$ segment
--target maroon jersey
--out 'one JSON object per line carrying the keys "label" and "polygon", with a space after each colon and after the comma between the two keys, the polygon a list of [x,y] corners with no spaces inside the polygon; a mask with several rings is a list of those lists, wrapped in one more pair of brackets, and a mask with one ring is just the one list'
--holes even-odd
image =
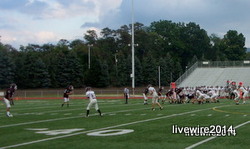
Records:
{"label": "maroon jersey", "polygon": [[158,88],[160,89],[157,91],[158,96],[161,96],[162,94],[163,89],[162,88]]}
{"label": "maroon jersey", "polygon": [[72,90],[71,90],[67,88],[67,89],[64,90],[63,98],[64,97],[65,98],[69,98],[69,94],[70,94]]}
{"label": "maroon jersey", "polygon": [[145,88],[144,92],[142,92],[146,95],[147,95],[149,91],[148,92],[148,88]]}
{"label": "maroon jersey", "polygon": [[9,100],[12,99],[13,95],[14,95],[15,89],[11,88],[8,88],[6,91],[5,98]]}

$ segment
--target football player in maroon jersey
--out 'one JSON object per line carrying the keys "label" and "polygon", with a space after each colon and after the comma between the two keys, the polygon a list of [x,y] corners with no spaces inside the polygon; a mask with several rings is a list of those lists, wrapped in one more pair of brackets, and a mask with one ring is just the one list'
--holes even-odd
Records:
{"label": "football player in maroon jersey", "polygon": [[64,96],[64,101],[62,105],[60,106],[63,107],[65,103],[66,105],[67,103],[67,107],[69,107],[69,94],[70,96],[73,92],[74,87],[71,85],[69,85],[64,91],[63,98]]}
{"label": "football player in maroon jersey", "polygon": [[6,116],[10,117],[14,117],[13,116],[10,112],[11,105],[14,105],[13,98],[14,94],[17,89],[17,85],[14,83],[13,83],[9,86],[11,87],[7,89],[4,97],[3,100],[6,105]]}

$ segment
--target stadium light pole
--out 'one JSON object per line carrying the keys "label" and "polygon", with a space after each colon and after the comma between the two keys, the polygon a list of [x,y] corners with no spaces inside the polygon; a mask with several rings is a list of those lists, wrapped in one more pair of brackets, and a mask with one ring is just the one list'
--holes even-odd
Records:
{"label": "stadium light pole", "polygon": [[90,69],[90,47],[94,46],[92,45],[94,44],[90,44],[86,45],[88,46],[88,69]]}
{"label": "stadium light pole", "polygon": [[161,69],[160,71],[161,67],[159,65],[158,68],[158,73],[159,77],[158,75],[159,81],[158,79],[159,83],[159,89],[161,86]]}
{"label": "stadium light pole", "polygon": [[132,75],[131,73],[132,83],[133,94],[134,96],[135,82],[135,74],[134,70],[135,72],[134,67],[134,0],[130,1],[132,2],[132,9],[131,13],[132,17],[132,38],[131,42],[132,52]]}

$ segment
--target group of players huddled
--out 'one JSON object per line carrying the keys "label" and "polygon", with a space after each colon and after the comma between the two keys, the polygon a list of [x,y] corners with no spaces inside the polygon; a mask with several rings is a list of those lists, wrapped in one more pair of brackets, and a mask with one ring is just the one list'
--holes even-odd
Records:
{"label": "group of players huddled", "polygon": [[248,87],[244,87],[242,82],[239,82],[238,84],[234,81],[227,81],[227,82],[226,86],[209,86],[187,87],[174,87],[168,90],[164,90],[163,86],[156,90],[155,91],[154,87],[152,92],[152,86],[151,84],[146,87],[143,93],[144,100],[144,104],[148,104],[148,96],[152,96],[152,110],[156,109],[155,108],[155,105],[159,105],[160,109],[162,109],[160,102],[163,104],[167,101],[171,104],[178,103],[180,104],[185,103],[196,103],[200,104],[209,103],[218,103],[220,98],[224,98],[233,99],[235,102],[237,106],[242,98],[243,104],[247,103],[246,102],[246,100],[248,96],[250,88]]}

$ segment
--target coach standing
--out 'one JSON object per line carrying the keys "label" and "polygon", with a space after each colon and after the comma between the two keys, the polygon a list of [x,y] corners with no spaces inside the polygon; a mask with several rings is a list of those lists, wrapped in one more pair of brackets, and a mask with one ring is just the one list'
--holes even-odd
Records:
{"label": "coach standing", "polygon": [[129,93],[129,89],[128,88],[124,88],[124,92],[125,104],[128,104]]}

